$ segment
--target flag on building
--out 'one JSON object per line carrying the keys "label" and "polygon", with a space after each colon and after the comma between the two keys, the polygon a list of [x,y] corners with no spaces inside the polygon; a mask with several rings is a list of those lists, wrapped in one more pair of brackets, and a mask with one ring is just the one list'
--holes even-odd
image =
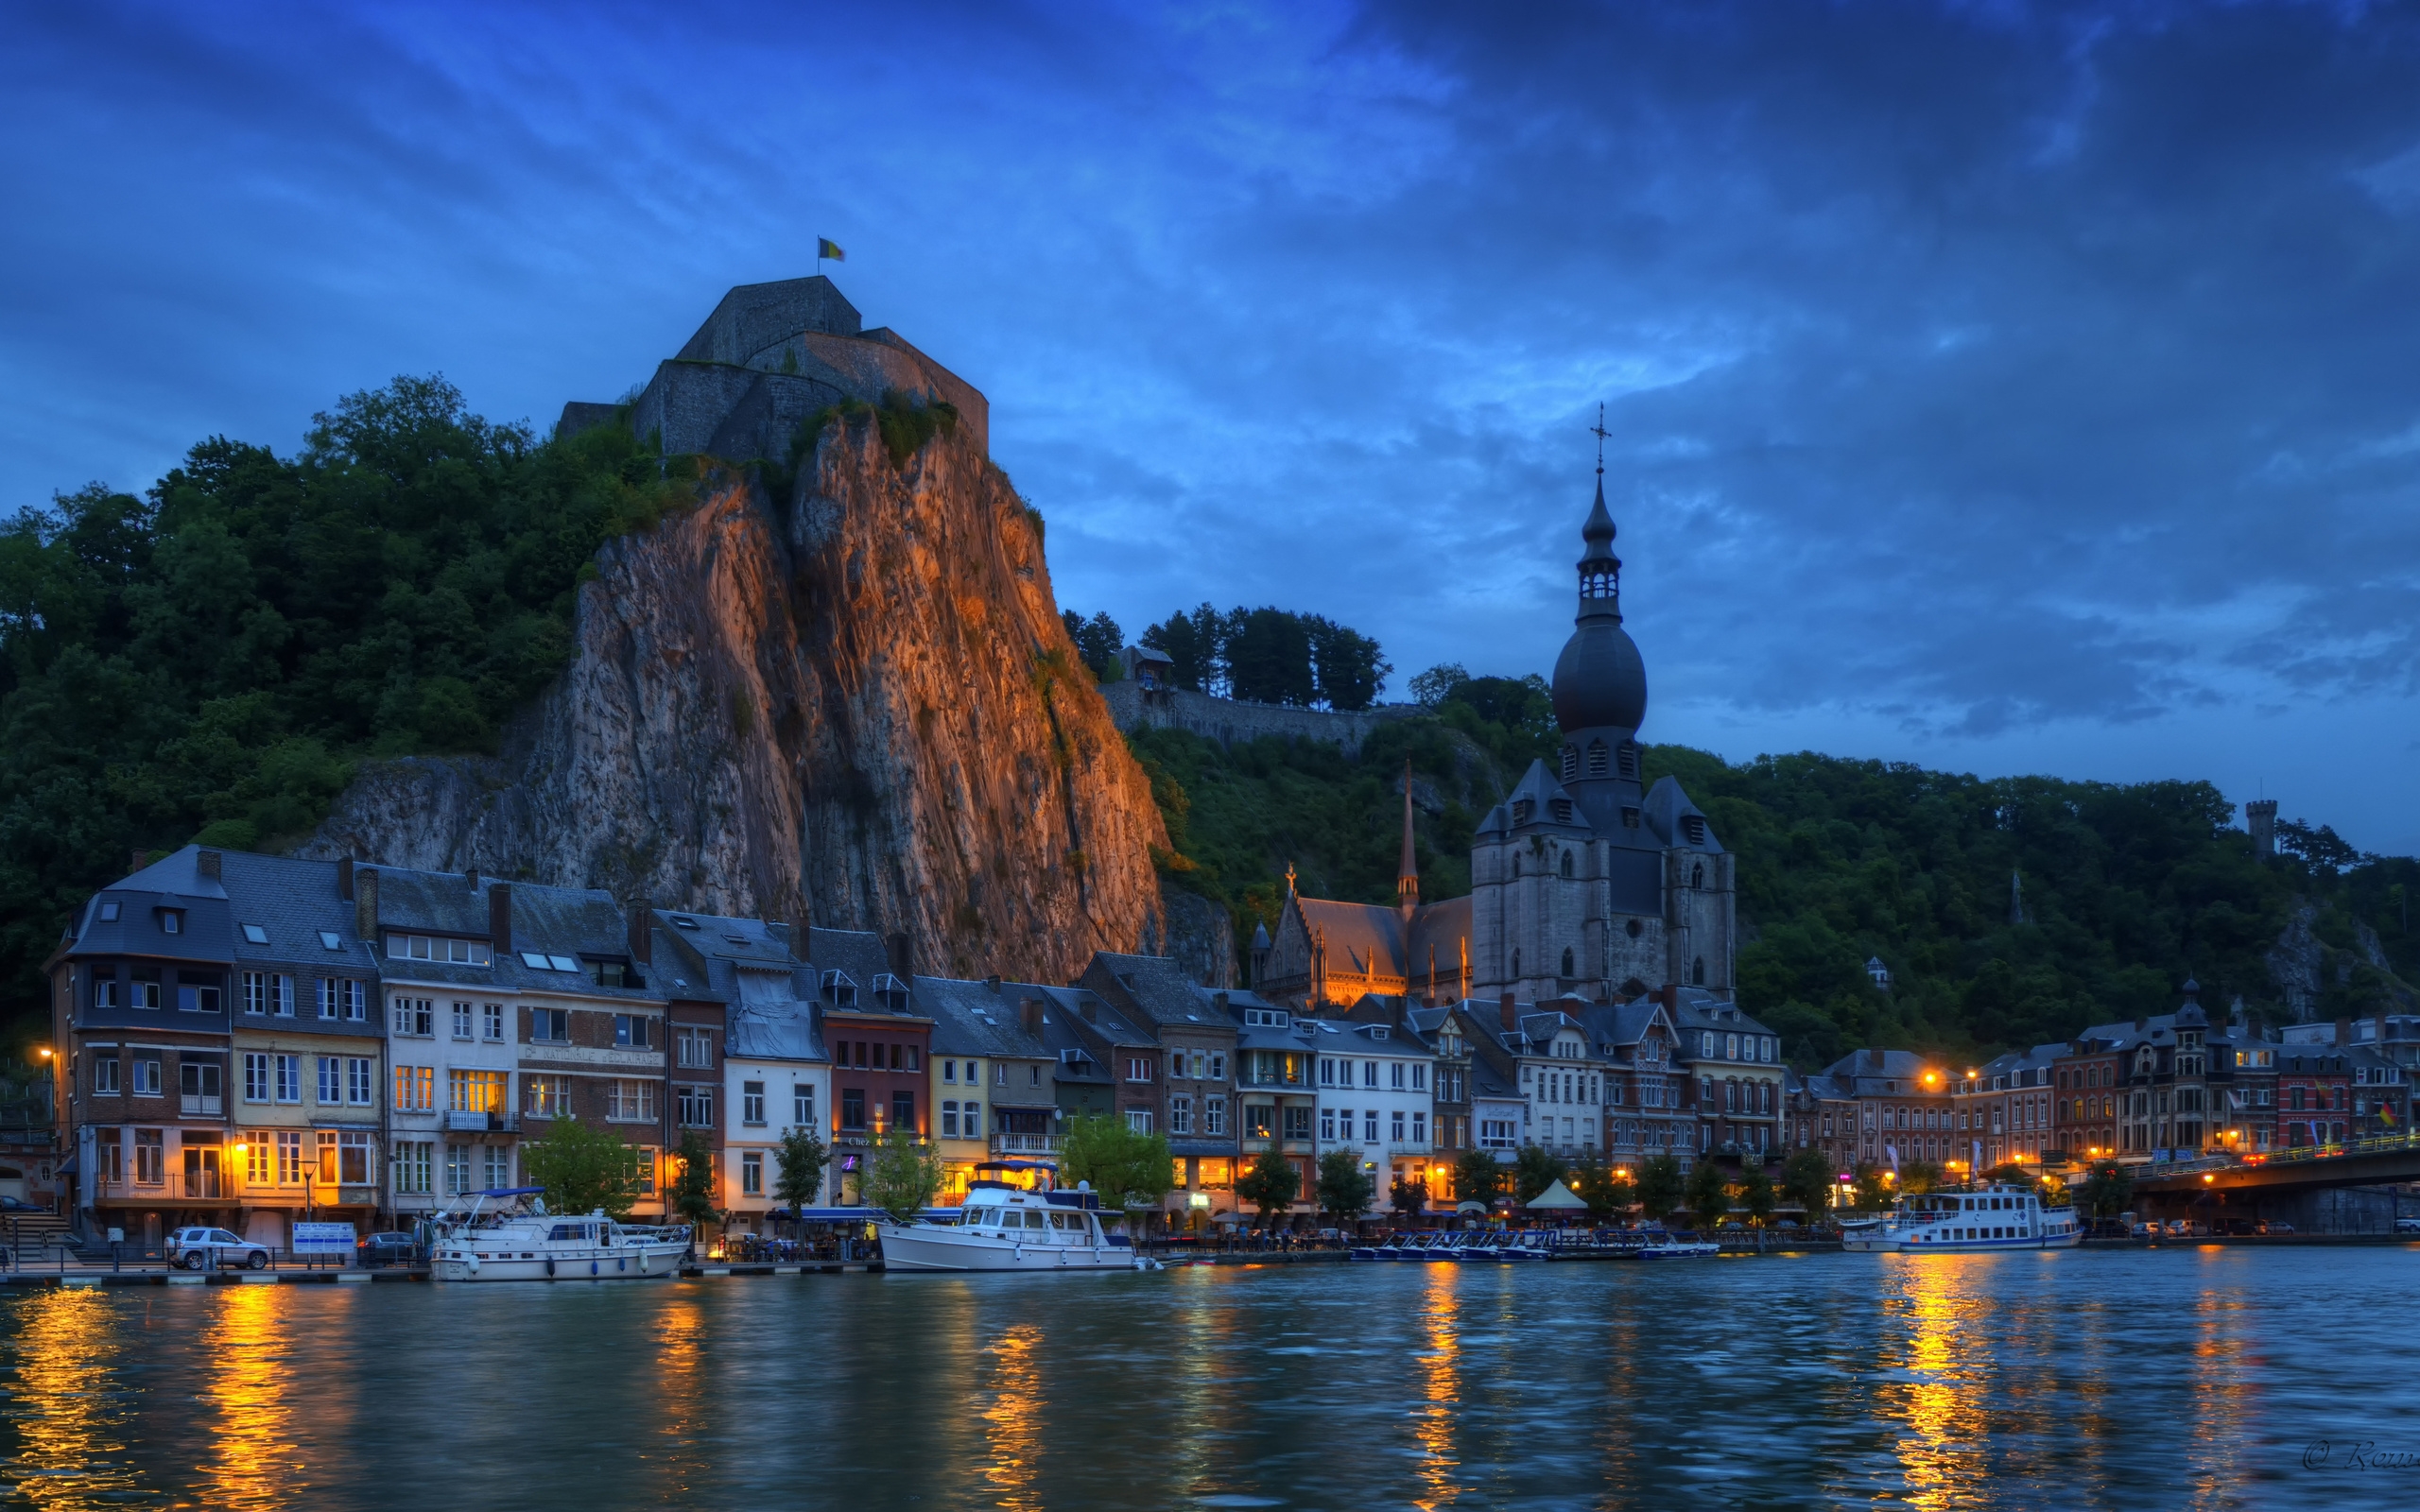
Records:
{"label": "flag on building", "polygon": [[826,238],[818,237],[817,260],[845,261],[845,253],[838,244]]}

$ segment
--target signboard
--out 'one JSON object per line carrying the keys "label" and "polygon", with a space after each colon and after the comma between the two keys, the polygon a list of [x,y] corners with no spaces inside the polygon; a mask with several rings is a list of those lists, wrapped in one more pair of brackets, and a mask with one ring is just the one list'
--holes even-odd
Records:
{"label": "signboard", "polygon": [[291,1225],[290,1249],[296,1255],[352,1256],[357,1247],[354,1228],[351,1223],[297,1222]]}

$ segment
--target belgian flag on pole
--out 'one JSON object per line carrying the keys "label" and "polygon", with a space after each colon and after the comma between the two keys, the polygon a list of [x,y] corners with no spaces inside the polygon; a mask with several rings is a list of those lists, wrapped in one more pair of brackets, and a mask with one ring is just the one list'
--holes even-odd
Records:
{"label": "belgian flag on pole", "polygon": [[819,237],[816,255],[819,262],[825,260],[839,262],[845,262],[845,253],[838,244],[826,238]]}

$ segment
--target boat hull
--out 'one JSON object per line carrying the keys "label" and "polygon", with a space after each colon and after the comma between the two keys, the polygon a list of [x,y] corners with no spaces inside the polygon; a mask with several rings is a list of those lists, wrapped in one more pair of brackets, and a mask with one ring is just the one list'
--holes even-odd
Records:
{"label": "boat hull", "polygon": [[647,1245],[548,1252],[517,1250],[510,1252],[442,1249],[431,1262],[432,1279],[447,1282],[636,1280],[662,1280],[678,1275],[686,1245]]}
{"label": "boat hull", "polygon": [[1934,1254],[1965,1254],[2075,1248],[2082,1236],[2078,1232],[2043,1236],[1968,1240],[1914,1241],[1903,1235],[1883,1231],[1843,1238],[1843,1251],[1863,1253]]}
{"label": "boat hull", "polygon": [[880,1232],[884,1264],[890,1271],[969,1273],[978,1272],[1056,1273],[1076,1272],[1129,1272],[1158,1267],[1156,1263],[1126,1246],[1044,1243],[1028,1244],[942,1226],[886,1227]]}

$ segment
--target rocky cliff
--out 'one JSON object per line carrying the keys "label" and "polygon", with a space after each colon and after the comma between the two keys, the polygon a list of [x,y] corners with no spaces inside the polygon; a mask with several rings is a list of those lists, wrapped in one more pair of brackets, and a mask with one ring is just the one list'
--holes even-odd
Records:
{"label": "rocky cliff", "polygon": [[769,498],[754,473],[708,472],[694,510],[606,546],[579,597],[573,661],[492,759],[412,759],[366,768],[302,853],[602,886],[666,905],[905,935],[920,971],[1068,981],[1097,949],[1213,952],[1225,920],[1168,919],[1150,851],[1167,843],[1148,785],[1063,633],[1044,558],[1041,525],[970,436],[945,428],[895,466],[872,416],[832,418],[784,498]]}

